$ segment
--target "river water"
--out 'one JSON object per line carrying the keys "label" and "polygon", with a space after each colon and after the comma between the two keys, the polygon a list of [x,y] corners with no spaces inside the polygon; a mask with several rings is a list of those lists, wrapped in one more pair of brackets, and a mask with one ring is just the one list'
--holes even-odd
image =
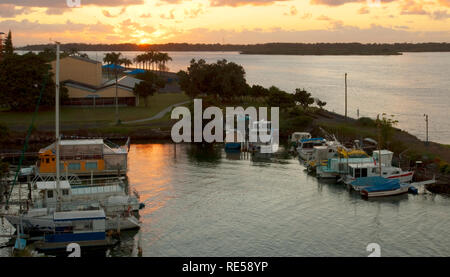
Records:
{"label": "river water", "polygon": [[132,144],[129,156],[129,182],[140,194],[147,207],[141,211],[142,227],[140,233],[133,232],[126,234],[121,245],[111,252],[111,256],[128,256],[136,246],[139,235],[144,256],[367,256],[366,246],[370,243],[379,243],[382,256],[450,256],[449,216],[450,198],[432,194],[406,195],[375,200],[364,200],[356,192],[350,192],[342,185],[331,182],[322,182],[307,174],[296,159],[283,152],[269,160],[256,160],[241,154],[227,155],[220,146],[212,149],[204,149],[189,145],[177,145],[176,154],[172,144]]}
{"label": "river water", "polygon": [[[175,72],[186,69],[191,59],[204,59],[208,62],[214,62],[220,59],[236,62],[244,67],[249,84],[258,84],[268,87],[274,85],[291,93],[297,88],[305,88],[315,97],[327,102],[327,109],[343,114],[345,110],[345,90],[344,73],[348,72],[348,112],[349,116],[356,118],[359,110],[359,116],[367,116],[375,118],[379,114],[385,113],[394,116],[399,122],[398,127],[407,131],[424,140],[426,132],[425,114],[429,114],[429,140],[450,145],[450,53],[407,53],[397,56],[302,56],[280,55],[241,55],[235,52],[168,52],[174,60],[168,63],[169,70]],[[85,52],[93,59],[102,60],[105,52]],[[140,52],[123,52],[124,56],[133,59]]]}

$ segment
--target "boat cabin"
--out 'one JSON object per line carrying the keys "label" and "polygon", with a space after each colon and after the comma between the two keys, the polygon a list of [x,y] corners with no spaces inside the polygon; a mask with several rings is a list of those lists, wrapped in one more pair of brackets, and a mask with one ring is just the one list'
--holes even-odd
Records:
{"label": "boat cabin", "polygon": [[325,139],[321,138],[311,138],[309,139],[304,139],[300,140],[300,144],[299,148],[302,150],[310,150],[312,151],[315,146],[321,146],[325,144]]}
{"label": "boat cabin", "polygon": [[292,143],[296,143],[302,140],[303,139],[310,139],[312,137],[310,133],[306,132],[293,132],[289,137],[289,141]]}
{"label": "boat cabin", "polygon": [[54,212],[53,219],[55,227],[53,232],[45,234],[43,242],[37,243],[37,248],[43,250],[66,248],[68,243],[78,243],[81,247],[98,246],[103,246],[107,245],[106,228],[106,219],[105,212],[101,209],[96,210],[73,211],[61,212]]}
{"label": "boat cabin", "polygon": [[394,153],[388,150],[374,150],[372,154],[373,157],[377,163],[381,161],[382,166],[383,165],[390,166],[392,165],[393,154]]}
{"label": "boat cabin", "polygon": [[[39,195],[38,199],[41,200],[44,206],[52,206],[56,205],[57,201],[57,185],[55,181],[47,181],[45,182],[36,182],[37,192],[38,190]],[[69,201],[71,198],[71,187],[69,182],[65,180],[60,180],[61,201]]]}
{"label": "boat cabin", "polygon": [[[62,140],[60,143],[60,167],[61,173],[83,175],[109,175],[126,174],[127,168],[127,161],[128,149],[124,146],[120,147],[111,143],[107,143],[102,139],[83,139],[79,140]],[[37,166],[39,174],[50,175],[56,174],[56,167],[55,142],[39,151],[39,159]]]}

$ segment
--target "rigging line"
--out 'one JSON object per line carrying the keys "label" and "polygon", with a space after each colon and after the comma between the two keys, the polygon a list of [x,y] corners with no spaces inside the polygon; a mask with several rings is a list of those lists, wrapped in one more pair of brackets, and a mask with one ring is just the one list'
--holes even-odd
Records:
{"label": "rigging line", "polygon": [[6,202],[5,208],[9,210],[9,201],[12,194],[13,189],[16,184],[21,167],[24,159],[25,153],[28,147],[28,142],[32,132],[34,124],[39,108],[43,94],[44,91],[46,87],[48,78],[49,76],[49,71],[45,76],[38,100],[33,114],[32,121],[28,129],[26,137],[21,155],[19,160],[19,164],[16,171],[13,183],[10,189],[10,191],[7,197]]}

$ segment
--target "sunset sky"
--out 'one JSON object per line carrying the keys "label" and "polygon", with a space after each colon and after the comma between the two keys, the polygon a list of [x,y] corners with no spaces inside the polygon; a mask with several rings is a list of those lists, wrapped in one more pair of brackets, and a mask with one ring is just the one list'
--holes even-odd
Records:
{"label": "sunset sky", "polygon": [[450,0],[381,0],[377,5],[376,0],[283,0],[279,1],[263,0],[81,0],[81,7],[69,8],[66,0],[0,0],[0,31],[6,32],[11,28],[16,46],[38,43],[49,43],[51,39],[63,42],[112,43],[165,43],[169,42],[210,43],[247,43],[286,42],[450,42]]}

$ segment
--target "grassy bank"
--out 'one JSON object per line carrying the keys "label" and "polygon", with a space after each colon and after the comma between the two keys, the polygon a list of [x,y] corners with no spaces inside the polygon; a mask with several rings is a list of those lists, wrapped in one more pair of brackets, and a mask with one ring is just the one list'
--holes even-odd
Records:
{"label": "grassy bank", "polygon": [[[63,130],[92,129],[106,128],[115,122],[115,107],[62,107],[60,116],[61,126]],[[127,121],[147,118],[151,117],[171,105],[183,102],[189,99],[184,93],[160,93],[150,97],[148,101],[148,107],[144,106],[143,100],[138,107],[119,107],[119,117],[121,121]],[[25,131],[31,122],[33,114],[32,112],[15,112],[2,110],[0,113],[0,123],[13,131]],[[41,109],[38,114],[35,123],[35,129],[38,131],[51,131],[54,127],[54,123],[55,117],[54,110],[45,110]]]}

